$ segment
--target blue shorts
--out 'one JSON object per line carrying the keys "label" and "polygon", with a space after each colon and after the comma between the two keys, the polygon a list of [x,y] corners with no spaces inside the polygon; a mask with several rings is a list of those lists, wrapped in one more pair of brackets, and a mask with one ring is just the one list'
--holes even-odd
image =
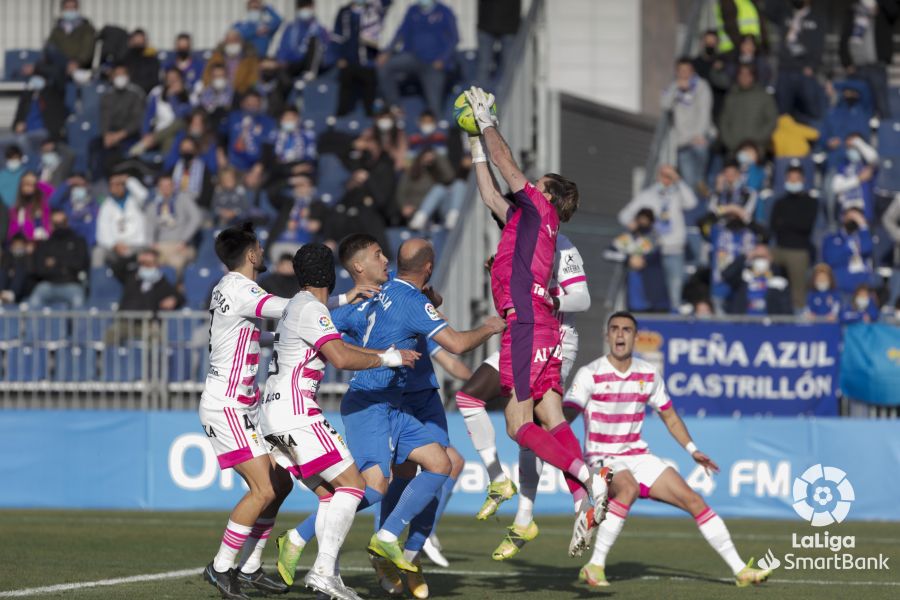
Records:
{"label": "blue shorts", "polygon": [[437,442],[445,448],[450,445],[449,440],[448,427],[446,415],[443,405],[437,390],[431,389],[408,393],[404,393],[402,397],[402,410],[414,417],[423,424]]}
{"label": "blue shorts", "polygon": [[438,442],[424,425],[412,415],[398,408],[402,394],[398,392],[376,392],[357,390],[349,390],[341,402],[341,413],[347,444],[361,473],[373,466],[379,466],[384,476],[389,478],[391,464],[405,462],[412,451],[419,447]]}

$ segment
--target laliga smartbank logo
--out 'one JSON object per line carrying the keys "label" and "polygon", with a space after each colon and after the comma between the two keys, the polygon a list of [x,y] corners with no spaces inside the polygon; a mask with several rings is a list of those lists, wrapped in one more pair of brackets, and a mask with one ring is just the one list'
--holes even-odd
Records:
{"label": "laliga smartbank logo", "polygon": [[[856,537],[851,535],[836,535],[826,531],[809,535],[791,533],[791,551],[779,559],[771,548],[758,563],[761,568],[774,570],[782,566],[787,570],[889,570],[889,558],[880,553],[876,556],[857,556],[845,550],[856,550]],[[793,482],[793,507],[796,513],[813,527],[823,527],[839,524],[845,520],[855,499],[855,492],[845,472],[837,468],[818,464],[809,468]],[[796,550],[803,552],[827,550],[830,554],[814,556],[802,555]]]}

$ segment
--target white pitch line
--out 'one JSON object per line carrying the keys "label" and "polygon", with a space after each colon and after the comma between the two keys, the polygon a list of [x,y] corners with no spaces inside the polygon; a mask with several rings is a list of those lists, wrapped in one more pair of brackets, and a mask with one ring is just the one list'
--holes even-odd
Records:
{"label": "white pitch line", "polygon": [[[0,592],[0,598],[23,597],[59,592],[71,591],[89,588],[114,586],[126,584],[179,578],[198,575],[203,572],[203,568],[189,569],[85,582],[72,583]],[[560,574],[542,573],[525,573],[514,571],[490,571],[443,569],[434,569],[429,572],[435,575],[450,575],[484,577],[515,577],[560,579]],[[808,585],[886,586],[891,587],[900,587],[900,582],[890,581],[869,581],[851,580],[847,581],[823,580],[772,579],[768,582],[775,584]],[[642,576],[634,579],[645,581],[659,581],[692,582],[699,579],[677,576]],[[371,567],[341,566],[342,571],[351,572],[369,572]],[[715,580],[725,583],[733,581],[726,578],[719,578]],[[610,578],[614,581],[626,582],[630,579]]]}

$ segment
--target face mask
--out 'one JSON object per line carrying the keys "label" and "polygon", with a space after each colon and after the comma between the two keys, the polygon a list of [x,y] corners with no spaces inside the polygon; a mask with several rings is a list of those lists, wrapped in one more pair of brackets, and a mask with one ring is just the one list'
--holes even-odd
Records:
{"label": "face mask", "polygon": [[87,69],[76,69],[72,74],[72,78],[74,82],[78,85],[84,85],[90,82],[92,77],[92,72]]}
{"label": "face mask", "polygon": [[314,10],[310,8],[304,8],[297,10],[297,17],[301,20],[305,21],[310,20],[314,17]]}
{"label": "face mask", "polygon": [[67,21],[73,21],[79,18],[79,10],[64,10],[61,14],[62,18]]}
{"label": "face mask", "polygon": [[178,49],[175,53],[178,59],[183,60],[187,59],[190,55],[191,54],[190,50]]}
{"label": "face mask", "polygon": [[740,151],[737,155],[737,159],[739,163],[743,166],[747,166],[755,162],[752,153],[747,151]]}
{"label": "face mask", "polygon": [[247,20],[253,22],[257,22],[261,20],[262,14],[261,10],[257,9],[250,9],[247,13]]}
{"label": "face mask", "polygon": [[186,162],[190,162],[194,158],[194,154],[190,152],[180,152],[179,155],[180,159]]}
{"label": "face mask", "polygon": [[83,187],[75,187],[71,189],[70,195],[70,199],[73,204],[83,205],[87,199],[87,190]]}
{"label": "face mask", "polygon": [[651,234],[653,230],[653,227],[648,225],[644,225],[637,228],[637,232],[640,234],[645,236]]}
{"label": "face mask", "polygon": [[393,128],[394,124],[392,119],[388,118],[381,118],[376,121],[377,128],[381,131],[389,131]]}
{"label": "face mask", "polygon": [[433,7],[435,2],[435,0],[419,0],[419,5],[424,9],[429,9]]}
{"label": "face mask", "polygon": [[295,132],[298,128],[298,123],[295,121],[286,121],[281,123],[281,129],[286,132]]}
{"label": "face mask", "polygon": [[844,101],[847,105],[851,107],[857,104],[859,100],[859,98],[855,96],[844,96]]}
{"label": "face mask", "polygon": [[31,77],[28,81],[27,85],[28,89],[36,91],[42,90],[46,86],[46,81],[44,77],[37,75]]}
{"label": "face mask", "polygon": [[785,183],[785,190],[789,193],[796,194],[802,192],[804,188],[804,182],[799,182],[792,181]]}
{"label": "face mask", "polygon": [[846,152],[847,157],[849,161],[853,163],[858,163],[862,161],[862,157],[858,149],[854,148],[849,148]]}
{"label": "face mask", "polygon": [[20,246],[16,246],[11,248],[10,251],[11,254],[16,257],[21,257],[25,256],[26,252],[26,248]]}
{"label": "face mask", "polygon": [[819,292],[827,292],[830,288],[830,283],[828,279],[817,279],[814,283],[815,289]]}
{"label": "face mask", "polygon": [[762,274],[768,272],[770,267],[770,261],[765,258],[759,257],[753,259],[751,264],[753,269],[754,273],[758,274]]}
{"label": "face mask", "polygon": [[138,268],[137,275],[138,278],[145,282],[151,282],[159,279],[160,275],[160,270],[155,267],[145,267],[143,266]]}
{"label": "face mask", "polygon": [[143,55],[146,49],[146,46],[142,45],[135,45],[137,46],[132,46],[130,49],[131,53],[137,55]]}
{"label": "face mask", "polygon": [[704,53],[708,56],[714,56],[716,51],[716,47],[714,46],[705,46],[704,49]]}
{"label": "face mask", "polygon": [[126,75],[119,75],[114,77],[113,82],[114,88],[121,90],[125,89],[129,83],[129,77]]}
{"label": "face mask", "polygon": [[853,221],[849,221],[844,224],[844,228],[849,234],[853,234],[857,232],[859,228],[858,222]]}
{"label": "face mask", "polygon": [[868,295],[859,295],[854,298],[854,303],[856,307],[859,311],[864,311],[868,306],[870,302]]}
{"label": "face mask", "polygon": [[234,57],[239,55],[241,51],[242,45],[239,43],[227,43],[224,48],[225,54],[231,57]]}
{"label": "face mask", "polygon": [[60,161],[59,155],[55,152],[49,152],[41,155],[41,160],[42,164],[45,168],[52,169],[59,165]]}
{"label": "face mask", "polygon": [[437,126],[433,123],[426,123],[420,126],[420,131],[426,136],[433,134],[437,130]]}
{"label": "face mask", "polygon": [[276,78],[277,72],[273,70],[263,70],[261,73],[261,77],[263,81],[270,82]]}
{"label": "face mask", "polygon": [[211,82],[212,88],[218,91],[222,91],[226,89],[228,81],[224,78],[214,78]]}
{"label": "face mask", "polygon": [[804,8],[806,4],[806,0],[792,0],[792,4],[793,6],[796,10],[800,10]]}
{"label": "face mask", "polygon": [[15,171],[19,169],[22,165],[22,159],[10,159],[6,161],[6,165],[7,169],[11,171]]}

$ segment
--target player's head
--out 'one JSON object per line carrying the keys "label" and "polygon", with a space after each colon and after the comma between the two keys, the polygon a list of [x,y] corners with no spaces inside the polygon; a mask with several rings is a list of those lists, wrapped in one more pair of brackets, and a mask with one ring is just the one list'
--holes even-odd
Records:
{"label": "player's head", "polygon": [[341,241],[338,248],[338,258],[341,264],[350,274],[354,282],[361,282],[372,283],[380,285],[387,281],[388,277],[387,267],[388,259],[384,255],[380,245],[374,237],[365,233],[356,233],[348,236]]}
{"label": "player's head", "polygon": [[228,228],[219,233],[215,241],[215,250],[217,255],[229,271],[235,271],[251,264],[255,273],[261,273],[266,271],[263,252],[251,222],[246,222],[242,225]]}
{"label": "player's head", "polygon": [[626,360],[631,357],[636,336],[638,326],[636,318],[629,312],[625,311],[620,311],[613,314],[608,318],[607,325],[607,342],[610,348],[610,352],[615,359],[622,360]]}
{"label": "player's head", "polygon": [[559,222],[568,222],[577,209],[579,201],[579,192],[576,184],[556,173],[548,173],[538,179],[536,186],[555,207],[559,218]]}
{"label": "player's head", "polygon": [[293,266],[294,272],[301,289],[320,288],[326,288],[330,295],[333,291],[336,283],[334,256],[332,250],[323,244],[315,243],[308,243],[301,247],[295,254],[293,260]]}
{"label": "player's head", "polygon": [[397,273],[400,277],[419,280],[422,284],[429,282],[433,270],[435,255],[433,247],[429,241],[419,238],[413,238],[404,242],[399,248],[398,257]]}

